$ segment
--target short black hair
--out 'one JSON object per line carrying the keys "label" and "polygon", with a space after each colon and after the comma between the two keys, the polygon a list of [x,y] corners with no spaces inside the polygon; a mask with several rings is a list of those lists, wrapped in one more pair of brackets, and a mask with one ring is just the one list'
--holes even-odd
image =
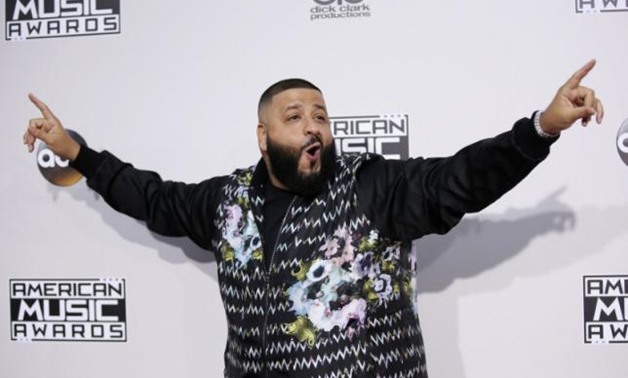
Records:
{"label": "short black hair", "polygon": [[258,115],[261,114],[262,108],[270,102],[274,96],[284,91],[291,89],[312,89],[322,93],[322,91],[316,86],[310,82],[306,80],[298,78],[292,78],[286,79],[277,82],[264,91],[260,98],[258,105]]}

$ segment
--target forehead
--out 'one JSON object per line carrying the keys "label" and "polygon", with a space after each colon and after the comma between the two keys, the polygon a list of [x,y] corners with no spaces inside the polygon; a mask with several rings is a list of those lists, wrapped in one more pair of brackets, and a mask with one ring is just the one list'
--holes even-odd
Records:
{"label": "forehead", "polygon": [[296,88],[286,90],[275,95],[272,99],[269,105],[272,111],[284,111],[293,108],[307,108],[312,106],[325,108],[325,104],[323,96],[319,91],[312,89]]}

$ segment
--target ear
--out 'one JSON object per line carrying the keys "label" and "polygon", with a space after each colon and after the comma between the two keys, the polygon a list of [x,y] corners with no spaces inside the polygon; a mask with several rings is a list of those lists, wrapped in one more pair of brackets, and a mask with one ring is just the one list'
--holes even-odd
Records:
{"label": "ear", "polygon": [[266,153],[267,149],[267,127],[264,123],[259,122],[256,130],[259,148],[262,153]]}

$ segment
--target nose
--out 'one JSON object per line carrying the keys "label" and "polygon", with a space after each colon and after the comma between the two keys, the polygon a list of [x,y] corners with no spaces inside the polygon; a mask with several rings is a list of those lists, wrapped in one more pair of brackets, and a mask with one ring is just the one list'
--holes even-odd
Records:
{"label": "nose", "polygon": [[304,133],[309,136],[310,135],[319,135],[320,137],[321,131],[321,126],[316,120],[312,119],[307,119],[304,126]]}

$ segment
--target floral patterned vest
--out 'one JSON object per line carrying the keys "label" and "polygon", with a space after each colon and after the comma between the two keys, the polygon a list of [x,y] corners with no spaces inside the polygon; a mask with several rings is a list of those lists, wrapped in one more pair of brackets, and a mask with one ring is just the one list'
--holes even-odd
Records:
{"label": "floral patterned vest", "polygon": [[[326,190],[313,199],[305,199],[297,196],[288,209],[278,234],[274,250],[263,251],[260,232],[263,215],[263,187],[252,178],[258,174],[253,167],[233,173],[223,191],[224,198],[217,210],[215,223],[217,232],[213,242],[217,257],[220,289],[228,321],[228,338],[225,354],[225,377],[257,376],[270,377],[426,377],[423,342],[415,309],[412,288],[414,264],[410,250],[410,241],[402,242],[384,238],[365,215],[357,197],[355,174],[361,163],[371,157],[366,155],[338,158],[336,174]],[[263,258],[266,253],[272,254],[270,269],[266,270]]]}

